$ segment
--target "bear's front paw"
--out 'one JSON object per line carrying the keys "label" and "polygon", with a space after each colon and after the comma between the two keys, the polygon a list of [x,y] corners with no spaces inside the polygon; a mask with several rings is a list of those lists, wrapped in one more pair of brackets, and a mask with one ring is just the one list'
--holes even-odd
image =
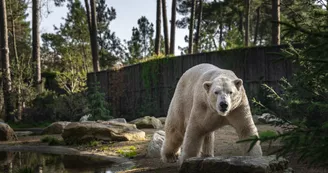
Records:
{"label": "bear's front paw", "polygon": [[214,155],[213,154],[205,153],[202,152],[201,155],[201,157],[205,157],[203,158],[208,157],[214,157]]}
{"label": "bear's front paw", "polygon": [[178,159],[178,155],[176,154],[169,154],[171,155],[166,155],[163,157],[162,158],[163,162],[170,163],[175,163]]}

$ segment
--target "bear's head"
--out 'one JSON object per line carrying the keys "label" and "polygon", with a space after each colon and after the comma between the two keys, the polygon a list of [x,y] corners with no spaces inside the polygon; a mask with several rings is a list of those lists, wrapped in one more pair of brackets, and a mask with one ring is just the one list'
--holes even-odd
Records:
{"label": "bear's head", "polygon": [[237,79],[233,80],[225,77],[218,77],[213,80],[204,82],[203,86],[207,94],[207,96],[208,102],[212,109],[216,110],[219,115],[224,116],[225,116],[240,103],[242,97],[242,93],[241,88],[243,84],[243,82],[241,79]]}

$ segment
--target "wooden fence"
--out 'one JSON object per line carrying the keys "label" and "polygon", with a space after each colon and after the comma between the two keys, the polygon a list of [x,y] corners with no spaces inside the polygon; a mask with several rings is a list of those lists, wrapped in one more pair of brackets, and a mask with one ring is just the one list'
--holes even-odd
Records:
{"label": "wooden fence", "polygon": [[273,46],[269,47],[256,47],[230,50],[179,56],[170,58],[165,58],[146,62],[125,67],[115,71],[111,70],[88,74],[88,87],[96,76],[101,86],[101,90],[106,93],[106,98],[109,102],[113,116],[118,117],[123,117],[129,120],[146,115],[159,117],[166,115],[176,85],[181,75],[188,69],[195,65],[202,63],[210,63],[216,65],[221,68],[229,69],[235,72],[237,76],[243,79],[246,91],[250,100],[254,97],[261,100],[263,97],[260,84],[266,83],[276,89],[278,80],[284,77],[289,79],[295,69],[291,61],[283,59],[277,53],[281,52],[282,48],[286,48],[288,46]]}

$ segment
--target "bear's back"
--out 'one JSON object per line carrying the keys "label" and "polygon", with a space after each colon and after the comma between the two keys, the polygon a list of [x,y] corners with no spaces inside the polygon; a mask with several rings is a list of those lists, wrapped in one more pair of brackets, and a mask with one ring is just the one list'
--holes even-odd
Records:
{"label": "bear's back", "polygon": [[192,67],[185,72],[181,77],[180,80],[183,84],[184,86],[193,85],[197,85],[195,84],[200,83],[202,84],[203,82],[212,80],[217,77],[222,76],[228,77],[233,80],[236,79],[237,79],[237,77],[234,72],[230,70],[222,69],[214,65],[206,63],[202,63]]}

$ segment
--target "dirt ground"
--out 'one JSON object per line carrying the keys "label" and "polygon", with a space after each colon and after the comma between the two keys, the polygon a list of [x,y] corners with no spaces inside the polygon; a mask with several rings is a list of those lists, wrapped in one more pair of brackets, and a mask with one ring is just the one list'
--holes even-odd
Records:
{"label": "dirt ground", "polygon": [[[103,155],[114,155],[118,156],[121,154],[117,151],[127,150],[128,151],[131,147],[135,148],[136,156],[130,159],[135,162],[136,166],[132,169],[121,172],[124,173],[178,173],[177,163],[164,163],[158,158],[147,158],[146,156],[147,148],[148,144],[151,139],[153,134],[156,130],[152,129],[140,129],[146,132],[146,141],[135,141],[117,142],[111,143],[90,145],[78,146],[71,146],[74,148],[84,151],[88,151],[96,154]],[[237,135],[232,127],[228,126],[223,128],[216,131],[215,135],[215,155],[217,156],[221,155],[226,156],[233,156],[240,155],[241,153],[238,147],[238,144],[235,143],[238,139]],[[308,169],[306,165],[297,162],[295,158],[291,157],[287,159],[290,161],[289,166],[293,168],[296,173],[321,173],[328,172],[328,170],[316,169]],[[20,137],[18,142],[10,142],[13,144],[42,145],[39,141],[42,136],[30,136],[26,137]],[[269,149],[269,143],[262,143],[262,148],[264,155],[268,155],[268,153],[279,147],[279,143],[275,143],[271,144],[271,148]],[[274,130],[280,130],[268,125],[257,125],[259,131]],[[51,135],[54,137],[61,139],[61,135]]]}

